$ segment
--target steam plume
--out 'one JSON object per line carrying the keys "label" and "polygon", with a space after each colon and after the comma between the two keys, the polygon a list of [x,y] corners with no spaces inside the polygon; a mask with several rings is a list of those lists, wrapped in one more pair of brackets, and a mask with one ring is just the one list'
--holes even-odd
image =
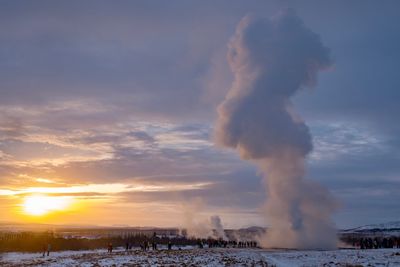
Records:
{"label": "steam plume", "polygon": [[225,99],[218,108],[218,118],[215,131],[216,142],[227,147],[236,148],[243,159],[251,160],[257,164],[264,174],[268,197],[265,214],[270,226],[261,244],[267,247],[307,248],[333,248],[336,244],[336,233],[330,216],[336,206],[328,191],[312,181],[304,180],[305,168],[305,158],[312,149],[312,141],[308,126],[292,111],[290,98],[298,91],[306,87],[315,86],[317,72],[331,66],[329,51],[321,42],[319,36],[308,29],[294,11],[289,9],[270,19],[257,19],[247,16],[241,20],[228,46],[228,61],[235,78],[231,88]]}
{"label": "steam plume", "polygon": [[204,209],[201,199],[196,199],[186,204],[183,206],[184,218],[183,225],[189,237],[202,238],[212,238],[219,239],[228,240],[224,230],[221,218],[217,215],[211,216],[208,220],[208,218],[201,214],[200,210]]}
{"label": "steam plume", "polygon": [[220,217],[217,215],[215,215],[210,217],[210,222],[212,229],[213,229],[215,238],[219,239],[228,240],[228,239],[224,231],[224,230]]}

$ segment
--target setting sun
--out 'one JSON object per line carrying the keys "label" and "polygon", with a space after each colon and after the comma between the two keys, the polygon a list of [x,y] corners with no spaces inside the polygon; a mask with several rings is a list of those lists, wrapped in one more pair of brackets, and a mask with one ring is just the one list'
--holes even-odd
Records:
{"label": "setting sun", "polygon": [[33,195],[25,198],[23,205],[24,211],[27,214],[37,216],[41,216],[53,211],[58,211],[66,209],[71,203],[71,199],[64,197],[54,197],[39,195]]}

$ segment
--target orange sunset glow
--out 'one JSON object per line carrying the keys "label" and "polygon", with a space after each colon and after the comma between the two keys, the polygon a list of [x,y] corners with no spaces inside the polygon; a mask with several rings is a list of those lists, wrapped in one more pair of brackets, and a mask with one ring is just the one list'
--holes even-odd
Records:
{"label": "orange sunset glow", "polygon": [[53,211],[61,211],[65,210],[70,206],[71,202],[71,198],[59,197],[52,197],[40,195],[34,195],[25,197],[23,204],[23,209],[26,214],[30,215],[39,216],[44,215]]}

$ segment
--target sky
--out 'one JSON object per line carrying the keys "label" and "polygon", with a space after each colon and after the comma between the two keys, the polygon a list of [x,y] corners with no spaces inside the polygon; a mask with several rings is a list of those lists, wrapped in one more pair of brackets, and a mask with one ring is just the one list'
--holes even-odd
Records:
{"label": "sky", "polygon": [[[222,102],[234,79],[227,61],[227,45],[241,19],[248,14],[260,17],[270,17],[286,8],[293,8],[306,26],[319,35],[324,45],[330,49],[333,66],[319,75],[316,87],[297,94],[293,100],[295,108],[310,129],[314,149],[307,159],[307,177],[320,183],[332,192],[339,206],[333,218],[339,228],[400,220],[400,200],[400,77],[398,73],[400,61],[400,3],[395,1],[99,1],[15,1],[0,1],[0,222],[24,222],[72,224],[151,226],[181,226],[188,210],[195,210],[199,219],[219,214],[225,227],[239,227],[268,224],[260,214],[266,195],[261,174],[254,164],[241,160],[236,151],[215,145],[213,136],[218,104]],[[29,210],[30,205],[36,206],[36,213]],[[45,206],[42,202],[59,204]]]}

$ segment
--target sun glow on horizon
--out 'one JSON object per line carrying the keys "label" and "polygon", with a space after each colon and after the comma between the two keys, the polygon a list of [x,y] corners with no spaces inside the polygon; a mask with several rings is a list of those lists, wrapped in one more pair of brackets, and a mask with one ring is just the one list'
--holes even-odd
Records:
{"label": "sun glow on horizon", "polygon": [[37,216],[41,216],[49,213],[55,211],[60,211],[64,210],[69,207],[72,201],[71,198],[65,197],[56,197],[41,195],[32,195],[26,197],[22,206],[25,213],[29,215]]}

